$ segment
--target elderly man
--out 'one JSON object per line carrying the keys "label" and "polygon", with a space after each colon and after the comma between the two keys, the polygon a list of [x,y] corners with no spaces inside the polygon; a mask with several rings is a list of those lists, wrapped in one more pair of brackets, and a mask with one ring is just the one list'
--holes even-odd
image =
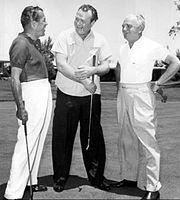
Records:
{"label": "elderly man", "polygon": [[21,17],[21,21],[24,31],[18,35],[18,36],[13,42],[10,48],[9,55],[10,53],[11,71],[11,86],[17,108],[16,116],[17,116],[19,128],[18,129],[17,141],[15,145],[14,153],[12,158],[12,162],[9,181],[8,181],[6,190],[4,195],[6,199],[22,199],[26,185],[30,185],[29,180],[28,160],[27,158],[25,134],[23,125],[26,123],[27,129],[27,138],[28,142],[30,166],[32,179],[32,189],[34,192],[41,191],[46,191],[47,187],[38,184],[37,176],[44,143],[51,117],[52,105],[51,87],[48,81],[48,75],[44,57],[40,52],[38,48],[39,44],[37,40],[40,36],[44,36],[45,32],[45,28],[47,25],[46,19],[42,9],[38,7],[28,6],[23,11]]}
{"label": "elderly man", "polygon": [[[71,162],[73,145],[79,121],[80,123],[80,136],[83,158],[89,181],[92,185],[104,190],[110,190],[109,184],[105,183],[103,175],[105,164],[105,145],[102,128],[100,123],[101,117],[100,75],[106,74],[109,70],[109,62],[111,55],[106,39],[101,35],[91,30],[98,18],[96,9],[90,5],[82,5],[77,11],[74,22],[74,28],[69,29],[61,33],[60,34],[54,44],[52,50],[55,54],[57,67],[58,71],[56,79],[57,91],[57,97],[55,111],[54,113],[53,126],[52,153],[53,157],[54,181],[54,189],[57,193],[63,191],[66,182],[68,178]],[[89,125],[91,125],[90,130],[90,144],[88,150],[86,149],[88,146],[88,135]],[[91,103],[91,93],[93,95],[92,106]],[[92,74],[94,77],[94,81],[92,81]]]}
{"label": "elderly man", "polygon": [[[142,35],[142,33],[145,27],[145,18],[141,15],[128,15],[125,19],[122,25],[122,32],[126,40],[127,40],[125,44],[121,46],[119,60],[120,67],[117,71],[117,80],[119,89],[118,93],[117,104],[118,121],[120,130],[119,131],[119,142],[118,142],[120,157],[120,169],[121,181],[113,185],[116,187],[136,187],[137,185],[139,165],[140,151],[141,149],[144,153],[146,158],[146,181],[145,185],[146,191],[144,197],[141,199],[158,199],[160,195],[159,191],[161,187],[161,184],[159,180],[160,162],[160,153],[156,138],[156,125],[155,102],[155,97],[154,93],[158,90],[161,84],[163,84],[171,78],[178,70],[180,66],[179,60],[168,52],[166,48]],[[153,67],[156,60],[162,60],[168,64],[169,66],[165,73],[152,86],[151,83]]]}

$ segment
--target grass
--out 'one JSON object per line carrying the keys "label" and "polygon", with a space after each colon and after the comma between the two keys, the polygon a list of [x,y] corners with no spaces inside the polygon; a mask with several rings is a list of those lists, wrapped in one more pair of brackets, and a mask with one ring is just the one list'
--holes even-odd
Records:
{"label": "grass", "polygon": [[[168,88],[164,90],[168,97],[167,103],[161,103],[157,95],[158,130],[157,137],[161,152],[161,169],[160,178],[163,186],[161,192],[161,199],[180,199],[180,192],[179,188],[180,182],[180,133],[179,135],[180,129],[179,123],[180,117],[180,88]],[[125,188],[126,189],[113,189],[109,192],[105,192],[94,188],[89,185],[86,178],[87,176],[83,164],[78,131],[75,139],[71,169],[71,176],[64,191],[60,194],[53,191],[52,186],[52,176],[53,172],[52,165],[52,154],[51,150],[52,130],[52,122],[51,122],[47,136],[42,156],[39,174],[40,182],[47,185],[49,187],[47,193],[38,193],[34,194],[34,199],[140,199],[143,193],[142,190]],[[0,140],[0,158],[1,162],[0,169],[0,199],[3,197],[5,186],[8,179],[12,155],[16,139],[17,129],[17,122],[15,116],[15,103],[14,105],[9,81],[5,80],[0,80],[0,123],[1,121],[0,130],[1,135]],[[119,131],[118,129],[116,113],[116,87],[114,82],[105,83],[101,83],[102,89],[102,116],[101,120],[106,146],[106,161],[105,176],[110,179],[119,180],[119,163],[117,145]],[[55,99],[56,95],[56,89],[54,85],[52,85],[53,98]]]}
{"label": "grass", "polygon": [[[117,97],[116,90],[116,86],[115,82],[101,82],[102,96],[102,100],[116,100],[116,95]],[[10,80],[0,80],[0,101],[13,101],[14,99],[12,95],[10,84]],[[180,99],[180,89],[179,85],[176,87],[170,87],[164,88],[164,93],[167,94],[168,98],[168,101],[179,101]],[[53,97],[54,100],[56,97],[56,88],[55,84],[51,84],[52,91]],[[157,96],[157,100],[160,100],[159,96]]]}

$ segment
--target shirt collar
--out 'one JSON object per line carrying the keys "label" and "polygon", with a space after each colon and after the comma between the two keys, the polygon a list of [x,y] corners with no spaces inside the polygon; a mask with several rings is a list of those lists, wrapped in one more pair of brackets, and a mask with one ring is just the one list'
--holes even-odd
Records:
{"label": "shirt collar", "polygon": [[93,38],[94,38],[94,34],[92,30],[90,32],[83,41],[82,38],[78,35],[76,31],[74,29],[74,38],[73,36],[74,42],[76,42],[81,43],[89,40]]}
{"label": "shirt collar", "polygon": [[[131,49],[142,45],[142,41],[143,42],[145,37],[142,35],[133,45]],[[128,41],[125,41],[126,45],[129,47]]]}
{"label": "shirt collar", "polygon": [[144,39],[144,36],[141,36],[134,44],[133,46],[141,46]]}
{"label": "shirt collar", "polygon": [[32,44],[40,51],[41,49],[41,44],[40,39],[34,40],[30,37],[24,32],[20,33],[19,32],[19,36],[23,36]]}

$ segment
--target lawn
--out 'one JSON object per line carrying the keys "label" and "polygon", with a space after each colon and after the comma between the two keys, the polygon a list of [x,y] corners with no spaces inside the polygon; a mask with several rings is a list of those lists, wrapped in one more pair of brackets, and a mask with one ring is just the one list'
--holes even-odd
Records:
{"label": "lawn", "polygon": [[[116,86],[115,82],[103,82],[101,83],[102,93],[102,100],[116,100]],[[14,100],[12,94],[10,85],[10,81],[8,80],[0,80],[0,101],[12,101]],[[167,94],[168,98],[168,101],[179,101],[180,99],[180,95],[179,90],[180,92],[179,85],[176,86],[178,87],[172,87],[164,88],[164,93]],[[56,88],[55,84],[51,84],[53,96],[54,101],[56,97]],[[159,100],[160,99],[158,95],[157,96],[157,100]]]}
{"label": "lawn", "polygon": [[[164,90],[168,97],[167,103],[161,103],[157,95],[158,129],[157,137],[161,151],[161,173],[160,177],[163,186],[161,190],[161,199],[173,199],[180,198],[180,192],[179,188],[180,182],[180,127],[179,123],[180,119],[180,88],[169,88]],[[53,172],[52,167],[51,152],[52,124],[51,122],[49,129],[44,148],[39,172],[40,182],[48,186],[48,191],[44,193],[34,193],[34,199],[139,199],[143,195],[143,191],[137,188],[133,189],[126,188],[122,189],[113,189],[109,192],[105,192],[94,188],[90,186],[86,178],[86,173],[83,164],[79,141],[79,132],[78,130],[74,146],[73,156],[70,179],[68,181],[65,190],[61,193],[55,193],[52,188],[52,176]],[[2,199],[6,183],[8,179],[12,153],[16,139],[17,127],[17,123],[15,117],[15,102],[14,104],[9,82],[4,80],[0,82],[0,135],[1,133],[0,142],[0,158],[1,162],[0,167],[0,199]],[[115,180],[119,180],[119,166],[117,146],[118,128],[116,114],[116,90],[115,83],[102,83],[102,124],[106,146],[106,153],[107,157],[106,161],[105,176],[110,179]],[[54,99],[56,94],[54,84],[52,88]],[[140,183],[143,183],[143,170],[141,170],[142,176],[140,176]]]}

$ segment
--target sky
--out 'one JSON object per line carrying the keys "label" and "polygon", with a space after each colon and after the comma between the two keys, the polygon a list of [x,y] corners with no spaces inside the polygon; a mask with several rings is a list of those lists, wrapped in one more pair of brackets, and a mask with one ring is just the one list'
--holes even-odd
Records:
{"label": "sky", "polygon": [[72,26],[73,26],[74,17],[79,6],[83,4],[90,4],[97,9],[99,18],[93,27],[94,30],[104,35],[108,41],[115,59],[118,57],[119,47],[124,41],[121,30],[121,27],[124,19],[129,13],[142,14],[145,18],[146,22],[146,26],[144,31],[144,35],[160,43],[165,46],[169,46],[170,50],[174,53],[177,48],[180,48],[180,35],[177,35],[173,40],[168,34],[170,29],[180,18],[180,11],[177,11],[173,0],[0,0],[0,6],[1,10],[0,15],[0,60],[9,60],[8,50],[13,40],[22,29],[20,21],[20,17],[23,9],[28,5],[37,6],[43,8],[48,24],[45,37],[41,38],[42,40],[50,36],[54,41],[60,32]]}

